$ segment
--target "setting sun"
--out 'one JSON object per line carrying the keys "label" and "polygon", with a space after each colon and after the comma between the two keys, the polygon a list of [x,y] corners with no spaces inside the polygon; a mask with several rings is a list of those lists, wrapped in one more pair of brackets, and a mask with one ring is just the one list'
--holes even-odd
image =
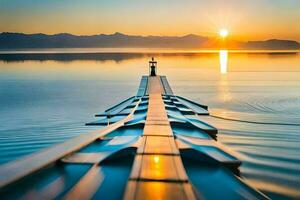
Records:
{"label": "setting sun", "polygon": [[226,29],[222,29],[219,31],[219,35],[223,38],[225,38],[229,35],[229,31]]}

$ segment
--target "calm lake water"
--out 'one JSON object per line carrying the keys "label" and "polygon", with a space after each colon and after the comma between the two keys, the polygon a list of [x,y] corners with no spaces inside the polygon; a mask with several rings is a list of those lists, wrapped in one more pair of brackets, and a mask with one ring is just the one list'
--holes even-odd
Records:
{"label": "calm lake water", "polygon": [[166,75],[175,93],[204,104],[208,105],[212,116],[202,118],[219,129],[218,140],[241,154],[242,165],[241,174],[249,184],[259,189],[273,199],[285,199],[300,198],[300,52],[233,52],[223,51],[191,53],[117,53],[80,53],[44,54],[0,54],[0,163],[5,163],[87,132],[95,128],[83,126],[85,123],[94,120],[93,115],[111,106],[136,93],[141,75],[148,73],[148,59],[154,55],[159,64],[158,73]]}

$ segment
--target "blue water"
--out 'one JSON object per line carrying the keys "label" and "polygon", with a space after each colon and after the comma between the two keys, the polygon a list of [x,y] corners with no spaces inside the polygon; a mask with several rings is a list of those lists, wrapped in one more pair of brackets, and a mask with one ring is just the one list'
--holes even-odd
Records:
{"label": "blue water", "polygon": [[[92,119],[94,114],[103,110],[133,93],[135,88],[129,83],[108,83],[104,81],[79,81],[31,80],[0,80],[0,94],[1,98],[0,105],[0,111],[1,115],[0,124],[0,138],[1,142],[0,147],[0,159],[1,163],[16,159],[21,156],[49,146],[55,143],[60,142],[95,128],[84,126],[85,123]],[[128,90],[118,87],[119,84],[126,85]],[[128,89],[132,87],[132,92]]]}
{"label": "blue water", "polygon": [[[216,53],[180,54],[160,54],[154,55],[159,63],[158,73],[166,75],[172,88],[175,93],[209,106],[211,117],[202,117],[202,119],[219,129],[218,140],[240,154],[240,158],[243,162],[241,169],[241,174],[249,184],[259,189],[274,199],[300,198],[300,53],[226,53],[226,63],[220,63],[223,54]],[[39,57],[27,55],[6,57],[0,54],[0,163],[6,163],[21,157],[97,128],[84,126],[85,122],[90,122],[95,119],[93,115],[100,112],[132,95],[136,94],[141,76],[148,73],[147,62],[151,54],[117,54],[98,54],[91,56],[62,56],[56,55]]]}

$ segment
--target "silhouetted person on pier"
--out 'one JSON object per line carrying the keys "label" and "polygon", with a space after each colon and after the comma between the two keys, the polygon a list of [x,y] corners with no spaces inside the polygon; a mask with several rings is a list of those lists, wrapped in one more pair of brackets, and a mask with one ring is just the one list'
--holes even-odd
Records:
{"label": "silhouetted person on pier", "polygon": [[151,61],[149,61],[150,72],[150,76],[156,76],[156,70],[157,62],[155,61],[154,60],[153,56]]}

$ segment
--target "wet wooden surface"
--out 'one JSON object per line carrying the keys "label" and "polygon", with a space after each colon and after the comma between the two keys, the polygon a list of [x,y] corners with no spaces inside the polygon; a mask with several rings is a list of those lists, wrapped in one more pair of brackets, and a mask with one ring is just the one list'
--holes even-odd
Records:
{"label": "wet wooden surface", "polygon": [[146,142],[143,154],[163,154],[178,155],[179,153],[173,138],[169,137],[163,137],[151,136],[147,136],[146,138]]}
{"label": "wet wooden surface", "polygon": [[138,153],[135,158],[131,173],[125,192],[124,199],[195,199],[195,195],[189,182],[184,168],[181,159],[167,115],[162,97],[165,91],[162,85],[161,78],[158,76],[148,78],[148,84],[149,102],[146,120],[142,137],[145,138],[144,142],[138,151]]}

